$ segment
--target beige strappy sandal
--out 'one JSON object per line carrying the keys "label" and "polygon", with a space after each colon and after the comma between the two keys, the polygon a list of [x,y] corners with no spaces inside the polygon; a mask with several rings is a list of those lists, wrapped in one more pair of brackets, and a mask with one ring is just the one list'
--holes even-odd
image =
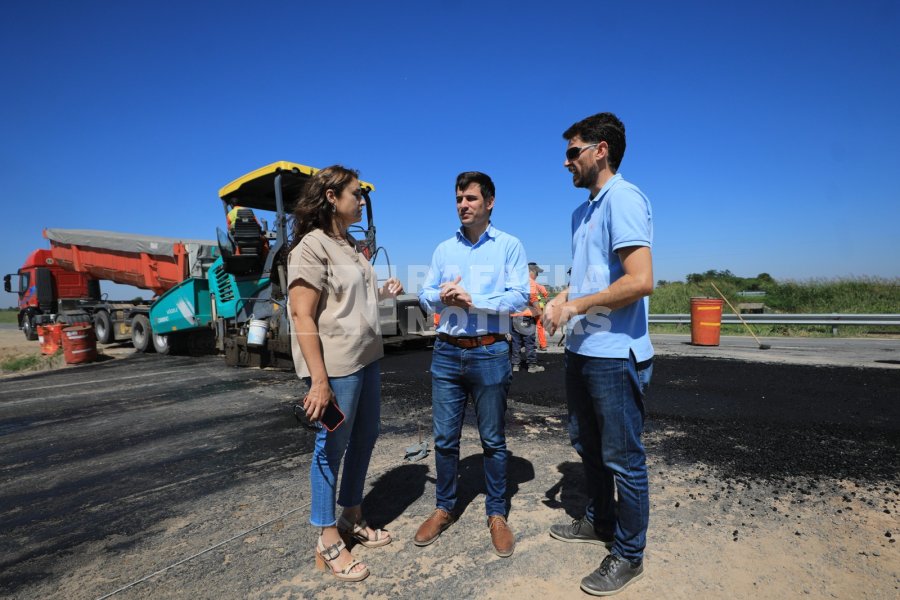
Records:
{"label": "beige strappy sandal", "polygon": [[389,544],[392,540],[387,531],[380,529],[374,529],[375,535],[374,540],[365,533],[368,526],[364,520],[357,523],[352,523],[343,516],[338,519],[337,527],[342,536],[346,536],[355,540],[362,545],[368,548],[377,548]]}
{"label": "beige strappy sandal", "polygon": [[326,570],[326,564],[328,570],[338,579],[342,581],[355,582],[360,581],[369,576],[370,572],[368,566],[357,572],[353,572],[354,567],[361,562],[353,558],[348,564],[338,571],[331,568],[331,563],[339,557],[342,550],[346,548],[344,542],[340,541],[326,548],[320,535],[317,541],[316,552],[316,567],[320,570]]}

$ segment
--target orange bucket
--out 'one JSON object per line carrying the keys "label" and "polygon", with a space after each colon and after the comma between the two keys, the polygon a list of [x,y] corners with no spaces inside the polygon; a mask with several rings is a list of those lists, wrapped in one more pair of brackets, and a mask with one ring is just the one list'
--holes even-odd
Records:
{"label": "orange bucket", "polygon": [[57,323],[49,325],[38,325],[37,330],[41,347],[41,353],[47,355],[51,355],[57,352],[62,345],[62,332],[65,325]]}
{"label": "orange bucket", "polygon": [[691,341],[692,345],[709,346],[718,346],[720,341],[720,334],[723,304],[723,300],[703,297],[693,297],[691,301]]}
{"label": "orange bucket", "polygon": [[78,325],[74,326],[68,326],[63,329],[62,344],[66,364],[77,364],[95,361],[97,357],[96,338],[92,327],[88,325]]}

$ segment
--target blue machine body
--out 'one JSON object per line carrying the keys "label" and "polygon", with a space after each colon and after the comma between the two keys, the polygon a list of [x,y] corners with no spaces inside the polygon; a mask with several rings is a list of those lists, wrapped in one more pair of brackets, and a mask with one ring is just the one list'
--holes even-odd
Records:
{"label": "blue machine body", "polygon": [[208,281],[204,278],[188,278],[166,292],[157,299],[151,307],[150,314],[151,327],[153,331],[161,335],[195,330],[209,327],[212,320],[212,306]]}
{"label": "blue machine body", "polygon": [[273,313],[273,308],[271,304],[271,281],[269,277],[237,276],[227,273],[224,268],[223,260],[220,256],[210,267],[207,277],[210,291],[215,299],[217,316],[227,319],[233,319],[237,325],[249,321],[251,317],[258,319],[264,319],[270,317]]}

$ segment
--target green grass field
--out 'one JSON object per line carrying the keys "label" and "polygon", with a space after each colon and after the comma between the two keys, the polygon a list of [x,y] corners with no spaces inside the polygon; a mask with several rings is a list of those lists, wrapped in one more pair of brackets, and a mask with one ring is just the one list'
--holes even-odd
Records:
{"label": "green grass field", "polygon": [[[659,282],[650,301],[651,314],[682,314],[690,312],[690,298],[695,297],[719,297],[710,282],[714,283],[736,308],[740,302],[762,302],[767,312],[803,314],[818,313],[846,313],[851,314],[900,313],[900,279],[868,278],[777,282],[764,274],[755,278],[740,278],[726,272],[708,276],[688,276],[688,282]],[[751,325],[756,334],[762,336],[832,336],[831,326],[771,325]],[[852,336],[888,333],[900,333],[900,327],[882,326],[878,327],[840,326],[837,331],[839,336]],[[658,325],[651,326],[651,332],[690,333],[689,325]],[[722,335],[748,335],[743,325],[722,325]],[[765,291],[764,297],[742,297],[737,294],[741,291]],[[725,304],[724,313],[732,313]]]}
{"label": "green grass field", "polygon": [[[900,279],[890,280],[871,278],[860,279],[816,280],[805,282],[760,282],[755,279],[748,280],[739,278],[735,281],[715,278],[688,283],[675,282],[658,284],[651,299],[651,312],[658,314],[689,313],[691,297],[719,297],[710,282],[715,284],[735,306],[741,302],[763,302],[771,312],[788,313],[900,313]],[[745,290],[767,292],[763,298],[741,298],[737,293]]]}
{"label": "green grass field", "polygon": [[17,319],[18,311],[17,309],[2,309],[0,312],[0,323],[9,323],[16,324],[18,323]]}

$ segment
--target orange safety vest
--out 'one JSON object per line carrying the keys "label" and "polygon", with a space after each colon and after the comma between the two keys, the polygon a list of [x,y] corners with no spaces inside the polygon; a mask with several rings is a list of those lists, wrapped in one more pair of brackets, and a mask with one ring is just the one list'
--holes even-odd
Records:
{"label": "orange safety vest", "polygon": [[[543,310],[549,295],[545,287],[538,283],[532,278],[530,278],[530,293],[529,302],[530,306],[523,311],[511,314],[510,317],[521,316],[531,316],[537,318]],[[532,306],[538,309],[539,314],[535,315]]]}

